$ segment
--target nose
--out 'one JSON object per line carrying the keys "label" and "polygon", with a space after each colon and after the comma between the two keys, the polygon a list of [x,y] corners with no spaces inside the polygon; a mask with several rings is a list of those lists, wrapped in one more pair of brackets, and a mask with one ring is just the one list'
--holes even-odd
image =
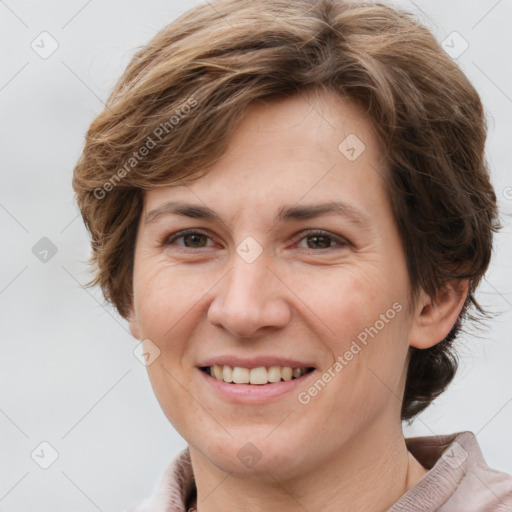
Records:
{"label": "nose", "polygon": [[208,310],[208,319],[211,324],[227,330],[236,337],[245,338],[255,337],[270,328],[282,328],[290,321],[291,315],[290,307],[285,295],[289,292],[285,284],[280,279],[275,271],[269,267],[268,262],[263,253],[254,261],[248,263],[236,253],[232,258],[230,270],[212,291],[215,295]]}

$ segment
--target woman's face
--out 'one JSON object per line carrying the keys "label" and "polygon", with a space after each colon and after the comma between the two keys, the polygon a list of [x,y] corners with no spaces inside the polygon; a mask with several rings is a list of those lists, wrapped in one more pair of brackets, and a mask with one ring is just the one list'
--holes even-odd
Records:
{"label": "woman's face", "polygon": [[[207,175],[190,184],[147,191],[136,243],[134,271],[134,302],[130,325],[133,335],[150,346],[149,377],[157,398],[168,419],[196,452],[226,472],[270,471],[281,476],[307,471],[358,446],[385,442],[400,429],[400,411],[413,318],[409,312],[409,283],[404,254],[385,189],[385,171],[376,137],[357,107],[325,92],[252,106],[237,128],[224,155]],[[257,382],[277,381],[264,384],[228,383],[216,377]],[[303,372],[297,368],[314,369],[296,379],[282,380]],[[213,367],[217,377],[208,375],[204,367]]]}

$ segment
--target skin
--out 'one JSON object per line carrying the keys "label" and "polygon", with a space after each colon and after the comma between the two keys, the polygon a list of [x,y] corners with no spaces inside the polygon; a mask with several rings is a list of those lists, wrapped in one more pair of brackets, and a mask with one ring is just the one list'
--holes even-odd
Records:
{"label": "skin", "polygon": [[[289,98],[253,104],[239,124],[226,152],[207,175],[189,185],[160,188],[146,192],[135,250],[133,307],[129,318],[131,333],[139,340],[150,339],[161,353],[147,368],[151,384],[165,415],[188,443],[198,492],[197,509],[201,512],[234,510],[247,511],[279,510],[384,511],[420,480],[427,470],[407,451],[401,427],[400,411],[410,347],[427,348],[442,340],[456,320],[467,292],[467,283],[450,283],[434,300],[422,292],[413,305],[404,252],[385,189],[386,170],[381,161],[381,149],[371,126],[356,106],[323,90]],[[403,307],[308,404],[300,404],[296,394],[307,386],[263,404],[235,404],[216,395],[196,367],[199,361],[222,353],[248,357],[267,354],[313,361],[318,379],[367,327],[373,326],[396,302]],[[280,206],[324,203],[333,200],[345,202],[367,217],[363,225],[339,214],[327,214],[311,219],[276,222],[274,217]],[[165,215],[145,224],[147,213],[173,199],[213,209],[224,221]],[[351,133],[364,142],[365,150],[352,162],[337,147]],[[254,238],[264,251],[250,264],[235,251],[248,235]],[[262,457],[252,468],[242,464],[236,453],[250,441]],[[181,237],[165,245],[171,234],[190,227],[200,231],[199,237]],[[304,231],[310,229],[327,231],[330,238],[317,239]]]}

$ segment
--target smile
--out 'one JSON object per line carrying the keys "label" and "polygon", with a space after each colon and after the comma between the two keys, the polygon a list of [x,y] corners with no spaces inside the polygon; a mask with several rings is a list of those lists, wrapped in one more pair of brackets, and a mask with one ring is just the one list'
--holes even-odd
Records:
{"label": "smile", "polygon": [[238,384],[243,384],[264,385],[297,379],[314,370],[314,368],[310,367],[274,366],[267,367],[263,366],[254,368],[248,368],[236,366],[222,365],[215,365],[201,368],[201,370],[217,380],[227,383]]}

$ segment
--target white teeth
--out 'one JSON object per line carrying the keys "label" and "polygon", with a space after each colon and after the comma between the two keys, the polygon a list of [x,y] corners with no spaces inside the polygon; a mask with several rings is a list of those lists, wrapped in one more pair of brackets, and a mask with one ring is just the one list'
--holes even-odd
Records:
{"label": "white teeth", "polygon": [[268,373],[268,381],[271,382],[279,382],[281,379],[281,367],[277,366],[273,366],[269,368]]}
{"label": "white teeth", "polygon": [[210,374],[219,380],[223,380],[223,368],[217,365],[210,367]]}
{"label": "white teeth", "polygon": [[265,367],[257,367],[259,368],[254,368],[250,370],[250,374],[249,379],[250,384],[266,384],[268,381],[268,373]]}
{"label": "white teeth", "polygon": [[282,377],[283,380],[287,381],[291,380],[293,375],[293,371],[291,367],[283,367],[281,371]]}
{"label": "white teeth", "polygon": [[305,374],[308,369],[299,367],[295,368],[289,367],[272,366],[268,368],[264,367],[259,367],[250,369],[241,367],[236,367],[215,365],[208,368],[209,374],[217,380],[222,380],[229,383],[261,385],[283,381],[287,381],[298,378]]}
{"label": "white teeth", "polygon": [[248,384],[249,382],[249,369],[245,368],[238,367],[234,367],[233,370],[232,377],[233,375],[233,381],[234,383],[243,384]]}
{"label": "white teeth", "polygon": [[223,380],[228,383],[233,382],[233,371],[231,367],[229,366],[223,366],[222,371],[223,376]]}

